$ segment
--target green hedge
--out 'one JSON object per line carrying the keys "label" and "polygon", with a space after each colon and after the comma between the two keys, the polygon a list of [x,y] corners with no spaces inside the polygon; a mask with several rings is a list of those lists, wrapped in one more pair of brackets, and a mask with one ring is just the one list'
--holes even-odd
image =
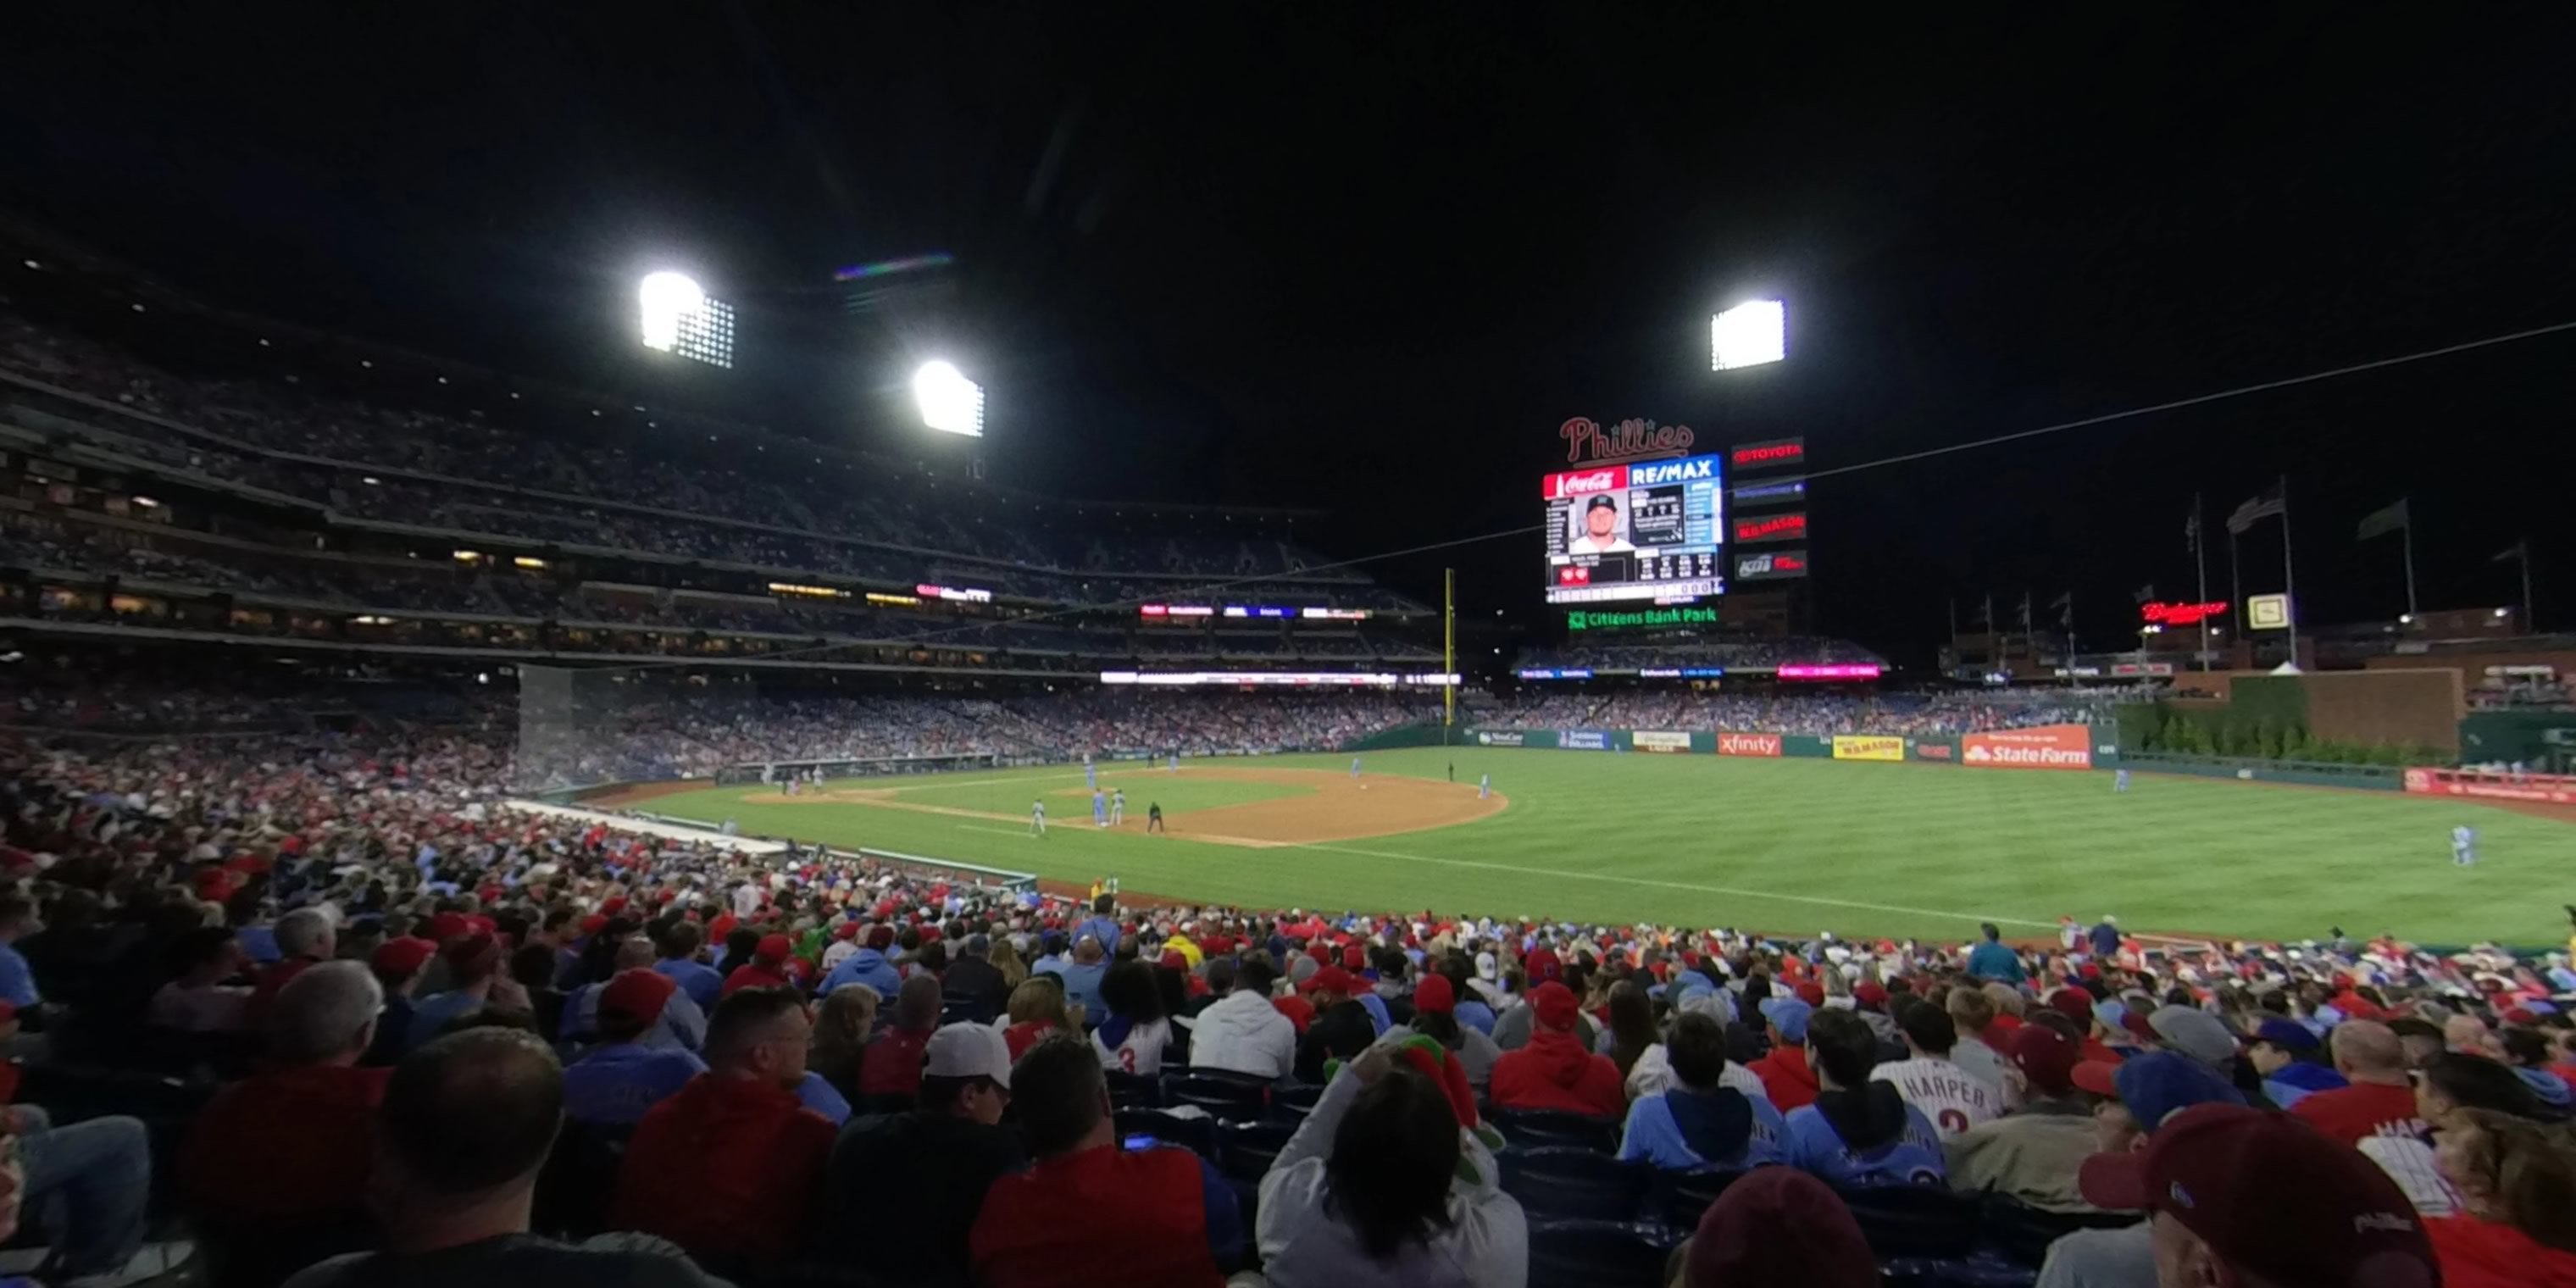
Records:
{"label": "green hedge", "polygon": [[2335,765],[2407,766],[2448,764],[2452,757],[2440,749],[2412,744],[2364,743],[2312,738],[2307,727],[2304,696],[2291,677],[2261,677],[2237,681],[2234,699],[2224,707],[2186,708],[2172,703],[2130,704],[2119,707],[2118,744],[2125,756],[2146,753]]}

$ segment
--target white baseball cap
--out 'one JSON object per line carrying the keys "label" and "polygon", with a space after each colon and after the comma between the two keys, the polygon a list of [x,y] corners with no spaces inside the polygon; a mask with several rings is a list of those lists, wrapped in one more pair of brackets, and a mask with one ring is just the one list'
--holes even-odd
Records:
{"label": "white baseball cap", "polygon": [[924,1076],[946,1078],[986,1077],[1007,1089],[1010,1081],[1011,1061],[1006,1041],[1001,1032],[988,1026],[971,1023],[957,1023],[938,1028],[926,1044]]}

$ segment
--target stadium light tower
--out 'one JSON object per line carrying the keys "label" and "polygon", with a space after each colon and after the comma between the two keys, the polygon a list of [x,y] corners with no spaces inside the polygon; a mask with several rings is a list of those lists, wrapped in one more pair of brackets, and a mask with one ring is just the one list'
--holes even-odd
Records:
{"label": "stadium light tower", "polygon": [[639,287],[641,338],[647,348],[729,369],[733,364],[734,317],[732,307],[708,295],[694,279],[678,272],[662,271],[645,276]]}
{"label": "stadium light tower", "polygon": [[1785,307],[1780,300],[1751,300],[1715,314],[1712,319],[1712,370],[1727,370],[1785,360]]}
{"label": "stadium light tower", "polygon": [[985,399],[984,390],[947,361],[933,360],[922,365],[915,374],[913,384],[924,425],[934,430],[973,437],[982,437]]}

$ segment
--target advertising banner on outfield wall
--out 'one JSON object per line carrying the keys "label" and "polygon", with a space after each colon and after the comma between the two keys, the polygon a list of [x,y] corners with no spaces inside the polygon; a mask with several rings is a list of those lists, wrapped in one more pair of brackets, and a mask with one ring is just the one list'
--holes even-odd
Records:
{"label": "advertising banner on outfield wall", "polygon": [[2078,723],[1968,734],[1962,739],[1963,763],[1973,767],[2075,770],[2089,769],[2092,764],[2092,728]]}
{"label": "advertising banner on outfield wall", "polygon": [[1716,736],[1716,752],[1721,755],[1771,757],[1780,757],[1783,753],[1782,735],[1775,733],[1719,732]]}
{"label": "advertising banner on outfield wall", "polygon": [[1838,760],[1879,761],[1901,761],[1905,759],[1905,741],[1902,737],[1871,735],[1836,735],[1831,740],[1831,757]]}
{"label": "advertising banner on outfield wall", "polygon": [[2409,768],[2402,777],[2405,792],[2564,805],[2576,804],[2576,776],[2460,770]]}
{"label": "advertising banner on outfield wall", "polygon": [[1688,732],[1668,731],[1638,730],[1632,734],[1633,749],[1642,752],[1671,753],[1687,753],[1691,748],[1691,736]]}
{"label": "advertising banner on outfield wall", "polygon": [[1944,763],[1959,763],[1961,756],[1960,742],[1956,739],[1938,738],[1916,738],[1908,742],[1910,759]]}
{"label": "advertising banner on outfield wall", "polygon": [[1608,731],[1596,730],[1563,730],[1558,733],[1557,746],[1564,749],[1589,750],[1611,750],[1613,743],[1612,736]]}
{"label": "advertising banner on outfield wall", "polygon": [[1512,730],[1498,731],[1480,730],[1475,733],[1476,744],[1483,746],[1506,747],[1518,747],[1526,745],[1526,736],[1523,731]]}

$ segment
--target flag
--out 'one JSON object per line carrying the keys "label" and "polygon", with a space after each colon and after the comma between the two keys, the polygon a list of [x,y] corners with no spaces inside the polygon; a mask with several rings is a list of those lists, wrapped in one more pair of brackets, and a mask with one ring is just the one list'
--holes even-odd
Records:
{"label": "flag", "polygon": [[2031,629],[2032,621],[2031,595],[2026,591],[2018,608],[2018,623],[2021,629],[2027,632]]}
{"label": "flag", "polygon": [[2527,537],[2492,556],[2491,562],[2504,562],[2510,560],[2527,560]]}
{"label": "flag", "polygon": [[1991,595],[1986,595],[1980,603],[1971,619],[1972,625],[1991,628],[1992,622],[1992,612]]}
{"label": "flag", "polygon": [[2072,630],[2072,590],[2062,593],[2050,602],[2050,607],[2059,610],[2058,625],[2062,628]]}
{"label": "flag", "polygon": [[2142,604],[2155,600],[2158,596],[2153,583],[2146,583],[2133,591],[2133,601]]}
{"label": "flag", "polygon": [[2286,514],[2286,505],[2281,484],[2276,484],[2244,502],[2228,517],[2226,524],[2230,533],[2240,535],[2264,518]]}
{"label": "flag", "polygon": [[2365,516],[2356,529],[2356,541],[2364,541],[2410,526],[2409,501],[2402,497],[2399,501]]}
{"label": "flag", "polygon": [[2200,516],[2196,509],[2187,519],[2185,531],[2187,547],[2196,553],[2199,549],[2200,535]]}

